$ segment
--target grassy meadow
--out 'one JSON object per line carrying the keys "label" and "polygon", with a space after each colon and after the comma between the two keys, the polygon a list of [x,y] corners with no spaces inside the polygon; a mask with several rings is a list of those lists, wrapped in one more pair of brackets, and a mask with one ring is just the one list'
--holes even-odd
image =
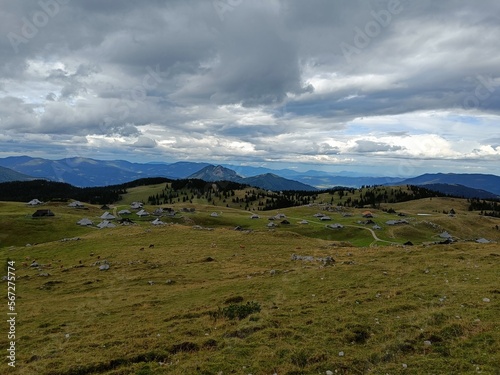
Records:
{"label": "grassy meadow", "polygon": [[[371,225],[360,224],[362,209],[347,209],[350,216],[328,211],[332,221],[323,223],[312,215],[322,210],[316,205],[280,209],[290,223],[267,229],[268,218],[279,211],[256,212],[260,219],[250,219],[251,212],[239,208],[177,202],[170,208],[194,207],[196,212],[161,218],[167,225],[151,226],[152,217],[140,219],[134,214],[129,216],[138,224],[107,229],[81,228],[74,223],[85,216],[98,224],[102,209],[87,204],[88,211],[73,209],[62,203],[41,206],[53,210],[55,217],[32,219],[28,216],[36,210],[22,203],[0,202],[0,257],[5,275],[8,259],[16,261],[17,360],[15,370],[3,363],[1,373],[26,374],[310,374],[444,374],[498,374],[500,359],[499,290],[500,232],[494,228],[500,220],[478,216],[478,212],[468,212],[466,201],[448,198],[436,198],[382,206],[406,213],[409,224],[389,227],[384,221],[400,217],[373,209],[373,221],[383,227],[372,234]],[[109,211],[116,211],[162,187],[138,187]],[[444,229],[461,241],[446,245],[433,244]],[[241,319],[229,317],[228,311],[246,312]],[[472,242],[481,236],[497,242],[487,244]],[[1,334],[0,347],[8,349],[7,334]],[[345,226],[338,230],[324,228],[334,222]],[[458,213],[454,218],[441,212],[452,208]],[[311,258],[292,260],[293,254]],[[325,257],[332,257],[335,262],[324,262]],[[416,246],[401,245],[411,240]],[[109,263],[108,271],[98,268]],[[62,238],[80,238],[64,242]],[[155,207],[145,206],[151,213]],[[305,219],[310,224],[298,224]]]}

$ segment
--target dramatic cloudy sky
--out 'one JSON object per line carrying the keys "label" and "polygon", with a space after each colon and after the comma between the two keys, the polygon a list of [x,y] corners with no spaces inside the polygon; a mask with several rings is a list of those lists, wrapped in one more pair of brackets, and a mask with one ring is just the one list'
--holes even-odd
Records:
{"label": "dramatic cloudy sky", "polygon": [[350,170],[389,175],[415,175],[425,171],[500,173],[500,2],[496,0],[345,0],[139,0],[0,0],[0,156],[27,155],[55,159],[78,156],[148,162],[185,160],[325,170]]}

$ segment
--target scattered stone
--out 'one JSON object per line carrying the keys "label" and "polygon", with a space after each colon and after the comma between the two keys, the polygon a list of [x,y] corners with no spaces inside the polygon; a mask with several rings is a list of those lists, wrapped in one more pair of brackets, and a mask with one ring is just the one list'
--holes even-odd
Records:
{"label": "scattered stone", "polygon": [[110,268],[109,264],[105,263],[107,264],[103,264],[99,266],[99,270],[102,271],[108,270]]}
{"label": "scattered stone", "polygon": [[64,238],[59,241],[61,242],[74,241],[78,241],[82,239],[79,237],[75,237],[73,238]]}
{"label": "scattered stone", "polygon": [[322,257],[318,257],[316,258],[312,256],[305,256],[294,254],[292,254],[291,259],[293,261],[297,261],[301,260],[303,261],[310,262],[317,261],[323,263],[324,266],[331,265],[335,264],[335,260],[330,256]]}

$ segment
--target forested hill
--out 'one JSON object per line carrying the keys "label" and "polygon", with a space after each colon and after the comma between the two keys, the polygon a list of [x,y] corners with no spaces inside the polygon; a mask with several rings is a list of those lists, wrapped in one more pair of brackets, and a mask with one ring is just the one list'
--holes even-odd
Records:
{"label": "forested hill", "polygon": [[17,181],[0,183],[0,201],[10,201],[27,202],[35,198],[44,201],[73,199],[94,204],[106,204],[115,202],[121,200],[121,195],[127,193],[125,189],[143,185],[148,185],[171,182],[171,180],[164,178],[146,178],[132,181],[124,184],[102,187],[97,187],[79,188],[66,183],[43,180],[23,181]]}

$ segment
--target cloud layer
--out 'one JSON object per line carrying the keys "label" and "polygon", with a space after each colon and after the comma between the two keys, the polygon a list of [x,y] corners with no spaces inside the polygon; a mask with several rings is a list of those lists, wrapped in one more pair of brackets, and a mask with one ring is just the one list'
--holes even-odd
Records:
{"label": "cloud layer", "polygon": [[464,0],[429,1],[383,0],[336,2],[324,0],[279,0],[148,1],[110,0],[106,1],[44,0],[37,2],[16,2],[0,0],[0,156],[26,154],[55,158],[82,156],[148,161],[196,160],[271,165],[379,171],[394,175],[415,174],[423,170],[500,172],[500,53],[500,2],[493,0],[472,3]]}

